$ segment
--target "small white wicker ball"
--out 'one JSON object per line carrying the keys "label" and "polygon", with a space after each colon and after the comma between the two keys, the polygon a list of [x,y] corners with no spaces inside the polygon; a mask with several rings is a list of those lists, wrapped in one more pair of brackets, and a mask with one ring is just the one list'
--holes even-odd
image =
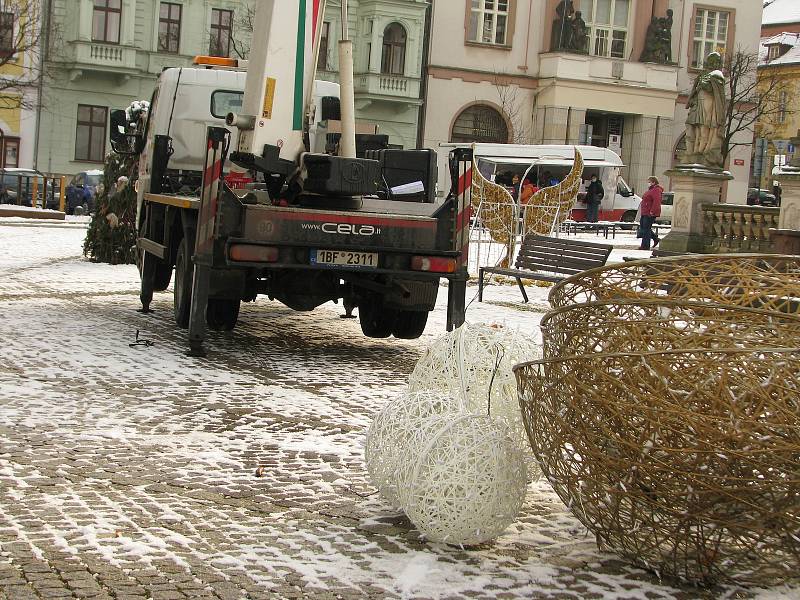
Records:
{"label": "small white wicker ball", "polygon": [[466,323],[460,327],[434,340],[417,363],[409,378],[409,391],[436,390],[454,398],[463,399],[467,412],[486,415],[489,408],[491,416],[503,421],[511,430],[511,436],[515,443],[525,454],[531,480],[539,479],[540,473],[538,465],[531,454],[517,394],[517,384],[512,369],[515,364],[539,359],[542,355],[541,346],[533,339],[513,330]]}
{"label": "small white wicker ball", "polygon": [[399,461],[404,454],[408,445],[408,440],[416,436],[419,429],[419,423],[434,415],[460,411],[461,407],[459,402],[438,392],[429,391],[410,392],[388,403],[374,418],[367,432],[365,451],[365,461],[371,482],[378,490],[382,497],[394,507],[400,508],[396,477]]}
{"label": "small white wicker ball", "polygon": [[479,544],[494,539],[516,520],[524,501],[527,486],[526,469],[522,453],[509,437],[507,428],[486,415],[443,414],[430,417],[419,426],[417,439],[409,439],[409,447],[418,442],[423,442],[403,458],[412,458],[401,465],[398,477],[403,507],[407,515],[424,536],[433,541],[462,546]]}

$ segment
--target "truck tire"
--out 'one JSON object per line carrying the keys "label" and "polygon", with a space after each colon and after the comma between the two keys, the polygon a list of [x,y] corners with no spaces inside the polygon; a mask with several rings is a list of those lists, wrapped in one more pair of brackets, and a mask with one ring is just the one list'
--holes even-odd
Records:
{"label": "truck tire", "polygon": [[175,280],[173,300],[174,314],[175,320],[178,326],[182,328],[188,328],[190,315],[193,268],[189,247],[188,240],[184,237],[181,241],[177,252],[175,270]]}
{"label": "truck tire", "polygon": [[632,230],[634,227],[634,222],[636,217],[637,211],[627,211],[621,216],[620,220],[625,223],[630,223],[630,225],[624,225],[620,226],[621,229],[626,230]]}
{"label": "truck tire", "polygon": [[422,335],[427,323],[429,311],[400,311],[395,320],[393,331],[394,337],[401,339],[417,339]]}
{"label": "truck tire", "polygon": [[231,331],[235,326],[237,322],[240,308],[240,300],[209,298],[206,311],[206,322],[209,328],[214,331]]}
{"label": "truck tire", "polygon": [[397,315],[396,311],[387,309],[383,305],[381,301],[361,303],[358,308],[359,314],[359,320],[362,331],[365,336],[373,338],[388,338],[392,333]]}

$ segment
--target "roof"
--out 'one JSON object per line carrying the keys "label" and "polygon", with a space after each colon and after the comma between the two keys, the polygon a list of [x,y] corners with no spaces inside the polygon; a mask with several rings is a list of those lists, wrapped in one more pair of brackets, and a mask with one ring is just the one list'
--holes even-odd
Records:
{"label": "roof", "polygon": [[765,0],[762,18],[762,25],[769,25],[787,23],[800,23],[800,2],[797,0]]}
{"label": "roof", "polygon": [[[770,66],[776,66],[800,64],[800,34],[784,32],[773,36],[761,39],[759,50],[759,67]],[[771,46],[777,44],[792,47],[783,55],[770,61],[767,61],[768,46]]]}
{"label": "roof", "polygon": [[[456,148],[454,147],[474,148],[474,156],[500,162],[514,162],[503,159],[517,159],[520,164],[538,162],[550,164],[555,164],[559,161],[566,165],[573,164],[575,145],[528,145],[481,143],[442,143],[439,147]],[[608,163],[609,166],[624,166],[619,156],[611,150],[602,147],[579,145],[579,149],[586,164]]]}

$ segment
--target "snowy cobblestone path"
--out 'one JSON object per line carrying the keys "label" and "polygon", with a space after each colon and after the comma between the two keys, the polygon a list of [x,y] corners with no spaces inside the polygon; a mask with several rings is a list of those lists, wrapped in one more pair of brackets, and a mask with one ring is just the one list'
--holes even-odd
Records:
{"label": "snowy cobblestone path", "polygon": [[[371,417],[384,402],[400,393],[423,344],[418,341],[370,340],[361,337],[357,321],[340,319],[338,307],[329,305],[305,315],[265,301],[243,306],[240,324],[232,333],[210,335],[208,360],[185,357],[185,332],[173,326],[170,294],[157,294],[152,315],[138,314],[138,279],[135,268],[90,264],[79,255],[84,232],[80,228],[0,226],[0,599],[47,598],[353,598],[798,598],[800,590],[702,590],[671,585],[598,551],[593,541],[544,482],[531,486],[523,518],[494,544],[467,551],[425,544],[407,520],[382,503],[370,487],[363,464],[363,439]],[[533,327],[541,314],[519,305],[516,289],[489,289],[490,302],[470,308],[470,319]],[[443,303],[425,334],[428,339],[443,331]],[[137,331],[156,345],[129,347]]]}

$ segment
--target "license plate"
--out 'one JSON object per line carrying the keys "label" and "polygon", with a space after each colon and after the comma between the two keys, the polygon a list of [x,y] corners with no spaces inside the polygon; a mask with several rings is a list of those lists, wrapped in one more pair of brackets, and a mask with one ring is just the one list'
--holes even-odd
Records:
{"label": "license plate", "polygon": [[322,250],[311,250],[311,264],[351,267],[351,268],[378,267],[378,253],[346,251]]}

